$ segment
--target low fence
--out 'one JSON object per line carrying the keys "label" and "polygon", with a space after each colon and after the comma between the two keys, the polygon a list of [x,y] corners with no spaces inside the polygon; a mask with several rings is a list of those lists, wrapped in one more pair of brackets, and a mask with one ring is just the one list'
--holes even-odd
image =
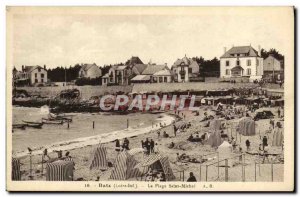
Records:
{"label": "low fence", "polygon": [[[256,162],[248,164],[247,161],[246,154],[241,154],[231,157],[223,159],[219,159],[219,156],[217,152],[208,154],[201,156],[217,155],[216,160],[199,164],[199,171],[197,172],[194,171],[193,173],[196,178],[197,182],[278,182],[283,181],[283,174],[284,164],[280,163],[258,163]],[[185,170],[174,171],[175,176],[177,177],[176,181],[180,181],[185,182],[189,177],[189,171]]]}

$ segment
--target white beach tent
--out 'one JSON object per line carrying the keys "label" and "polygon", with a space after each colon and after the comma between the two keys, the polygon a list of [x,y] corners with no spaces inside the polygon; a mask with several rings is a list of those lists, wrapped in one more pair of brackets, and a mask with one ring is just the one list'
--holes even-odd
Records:
{"label": "white beach tent", "polygon": [[[228,162],[228,166],[232,167],[234,162],[233,163],[233,159],[229,159],[230,158],[232,157],[233,153],[232,154],[233,149],[232,145],[227,141],[223,141],[223,142],[220,146],[219,145],[217,150],[219,154],[219,160],[223,160],[228,158]],[[224,164],[224,160],[223,162],[220,162],[220,165]]]}

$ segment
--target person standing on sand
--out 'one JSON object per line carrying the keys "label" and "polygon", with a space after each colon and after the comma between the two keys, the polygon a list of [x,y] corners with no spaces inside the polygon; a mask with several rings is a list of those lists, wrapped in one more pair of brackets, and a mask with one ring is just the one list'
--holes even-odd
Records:
{"label": "person standing on sand", "polygon": [[174,123],[173,128],[174,135],[176,138],[176,130],[177,130],[175,125]]}
{"label": "person standing on sand", "polygon": [[152,138],[150,141],[150,152],[153,153],[154,153],[154,148],[155,144]]}
{"label": "person standing on sand", "polygon": [[114,140],[116,141],[115,150],[115,151],[119,152],[120,150],[120,143],[119,139]]}
{"label": "person standing on sand", "polygon": [[160,139],[160,131],[159,130],[157,131],[158,139]]}
{"label": "person standing on sand", "polygon": [[193,173],[194,172],[190,172],[190,176],[187,180],[187,182],[197,182],[197,181]]}
{"label": "person standing on sand", "polygon": [[141,143],[143,150],[145,146],[145,144],[143,140],[142,140],[141,139]]}
{"label": "person standing on sand", "polygon": [[150,143],[147,137],[145,142],[146,143],[144,143],[147,150],[147,154],[150,154]]}
{"label": "person standing on sand", "polygon": [[250,149],[250,142],[248,138],[245,143],[246,143],[247,151],[251,150]]}
{"label": "person standing on sand", "polygon": [[280,118],[281,111],[279,107],[277,111],[278,115],[278,118]]}
{"label": "person standing on sand", "polygon": [[266,136],[264,136],[262,140],[263,148],[264,151],[265,149],[265,147],[268,146],[268,140]]}

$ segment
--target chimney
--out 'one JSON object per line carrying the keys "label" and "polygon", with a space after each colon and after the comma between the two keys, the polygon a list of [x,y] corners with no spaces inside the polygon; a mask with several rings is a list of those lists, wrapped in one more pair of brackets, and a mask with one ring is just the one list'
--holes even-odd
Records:
{"label": "chimney", "polygon": [[261,47],[262,46],[258,45],[258,56],[261,56]]}
{"label": "chimney", "polygon": [[225,46],[224,48],[224,52],[225,54],[227,50]]}
{"label": "chimney", "polygon": [[44,69],[46,70],[46,65],[44,65]]}
{"label": "chimney", "polygon": [[24,65],[22,65],[22,71],[24,71]]}

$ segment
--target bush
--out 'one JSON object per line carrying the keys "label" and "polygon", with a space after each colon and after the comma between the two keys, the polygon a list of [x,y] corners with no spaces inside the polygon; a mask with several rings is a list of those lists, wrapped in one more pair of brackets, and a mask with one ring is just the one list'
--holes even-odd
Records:
{"label": "bush", "polygon": [[102,83],[101,77],[96,77],[98,78],[80,78],[75,81],[75,85],[79,86],[90,85],[101,85]]}

